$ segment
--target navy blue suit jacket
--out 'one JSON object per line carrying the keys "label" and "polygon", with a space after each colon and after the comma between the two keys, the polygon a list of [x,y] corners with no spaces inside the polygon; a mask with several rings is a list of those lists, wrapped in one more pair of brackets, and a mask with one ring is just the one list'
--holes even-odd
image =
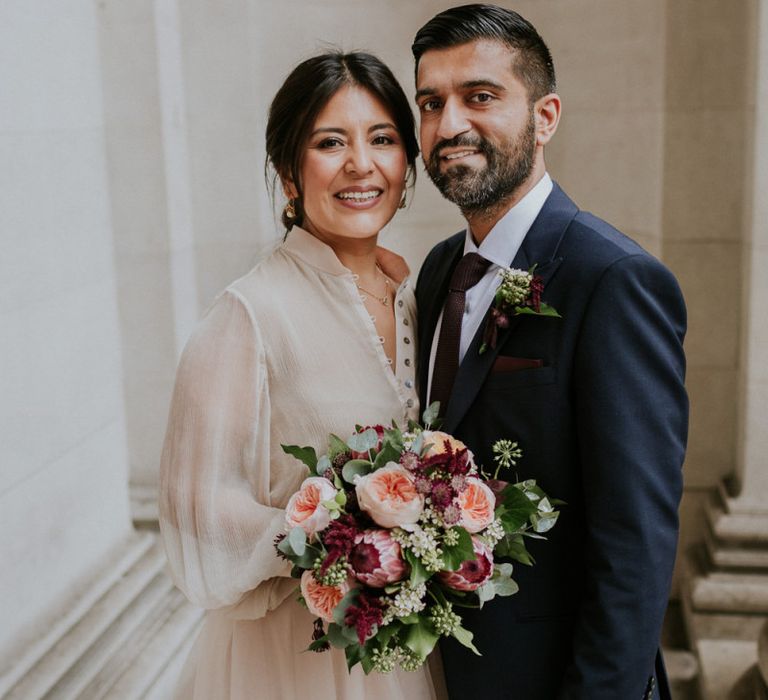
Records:
{"label": "navy blue suit jacket", "polygon": [[[685,363],[682,345],[686,327],[686,310],[676,279],[659,261],[602,220],[579,210],[556,184],[510,266],[527,270],[533,263],[545,281],[543,300],[557,309],[562,318],[518,316],[499,335],[496,347],[479,354],[483,325],[463,358],[441,427],[467,443],[481,465],[492,466],[491,444],[502,437],[519,441],[525,455],[509,478],[534,478],[550,496],[568,501],[547,541],[528,540],[535,566],[514,565],[520,589],[515,596],[492,600],[483,610],[463,615],[483,656],[478,657],[448,638],[441,646],[451,698],[629,700],[658,696],[657,681],[665,696],[666,678],[656,653],[675,560],[688,410],[684,381]],[[463,253],[464,231],[437,245],[425,259],[416,287],[419,312],[419,380],[424,405],[431,344],[451,273]],[[540,360],[542,366],[504,372],[499,356]]]}

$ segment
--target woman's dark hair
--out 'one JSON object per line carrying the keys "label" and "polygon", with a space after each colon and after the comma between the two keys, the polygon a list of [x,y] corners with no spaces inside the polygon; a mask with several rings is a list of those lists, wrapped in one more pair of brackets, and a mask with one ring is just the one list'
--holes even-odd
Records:
{"label": "woman's dark hair", "polygon": [[271,103],[266,132],[266,149],[267,157],[265,171],[269,172],[270,165],[274,168],[276,177],[293,182],[300,196],[294,202],[295,218],[289,220],[283,212],[282,221],[288,230],[303,223],[302,190],[300,172],[305,147],[316,118],[333,96],[344,86],[355,86],[365,89],[381,101],[391,114],[404,146],[412,177],[415,176],[414,164],[419,152],[413,116],[407,97],[389,68],[378,58],[368,53],[331,51],[303,61],[287,77]]}
{"label": "woman's dark hair", "polygon": [[554,66],[550,51],[532,24],[514,11],[487,4],[470,4],[451,8],[438,14],[423,26],[417,33],[412,47],[417,73],[420,58],[426,51],[444,49],[482,39],[496,40],[508,46],[514,53],[512,68],[514,74],[527,87],[529,100],[533,102],[546,94],[557,91]]}

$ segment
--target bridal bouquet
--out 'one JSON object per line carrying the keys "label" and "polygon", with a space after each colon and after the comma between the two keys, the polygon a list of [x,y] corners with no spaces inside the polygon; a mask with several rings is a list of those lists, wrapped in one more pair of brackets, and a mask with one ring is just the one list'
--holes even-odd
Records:
{"label": "bridal bouquet", "polygon": [[558,501],[550,500],[532,480],[511,484],[498,478],[500,469],[513,467],[522,454],[516,443],[503,439],[492,446],[497,468],[492,475],[479,469],[467,447],[449,434],[429,429],[437,414],[436,403],[424,412],[425,429],[412,422],[405,431],[393,426],[358,427],[347,441],[331,434],[328,453],[318,458],[313,447],[283,446],[283,450],[307,464],[310,473],[286,507],[286,533],[276,538],[277,553],[294,564],[292,575],[300,579],[300,598],[316,619],[311,651],[324,651],[331,645],[345,650],[349,669],[359,662],[365,671],[390,672],[396,664],[409,671],[422,665],[441,635],[452,636],[477,654],[470,632],[463,627],[455,608],[479,607],[496,596],[512,596],[518,589],[509,559],[529,565],[534,562],[526,549],[524,537],[540,537],[556,523]]}

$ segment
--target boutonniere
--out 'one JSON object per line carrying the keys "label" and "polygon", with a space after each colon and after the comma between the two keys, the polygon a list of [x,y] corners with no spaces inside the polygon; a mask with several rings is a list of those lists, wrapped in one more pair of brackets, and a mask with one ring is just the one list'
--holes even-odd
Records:
{"label": "boutonniere", "polygon": [[500,270],[501,282],[497,288],[487,321],[479,354],[484,353],[488,347],[495,348],[497,340],[498,330],[507,328],[512,316],[527,314],[541,316],[560,317],[559,313],[552,307],[542,301],[541,297],[543,290],[543,280],[540,276],[535,274],[535,264],[527,272],[519,269],[507,268]]}

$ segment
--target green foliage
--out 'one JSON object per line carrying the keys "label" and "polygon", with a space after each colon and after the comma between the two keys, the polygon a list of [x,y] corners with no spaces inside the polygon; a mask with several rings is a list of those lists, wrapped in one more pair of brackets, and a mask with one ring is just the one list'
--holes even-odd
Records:
{"label": "green foliage", "polygon": [[403,645],[410,649],[422,659],[425,659],[433,649],[439,638],[439,636],[435,631],[428,619],[423,617],[418,617],[416,624],[406,625],[403,634]]}
{"label": "green foliage", "polygon": [[369,428],[362,432],[353,434],[348,440],[347,443],[352,451],[364,453],[367,452],[377,446],[378,442],[378,435],[375,429]]}
{"label": "green foliage", "polygon": [[345,481],[350,484],[354,484],[355,477],[360,476],[364,476],[372,471],[373,465],[370,461],[362,459],[354,459],[347,461],[342,470],[342,476]]}
{"label": "green foliage", "polygon": [[502,492],[499,499],[501,503],[496,510],[496,515],[501,521],[505,533],[512,534],[519,531],[526,526],[529,521],[530,516],[537,512],[537,506],[515,485],[508,485]]}
{"label": "green foliage", "polygon": [[427,581],[431,575],[426,569],[419,558],[408,548],[403,548],[402,552],[411,569],[410,574],[410,583],[412,586],[416,586]]}
{"label": "green foliage", "polygon": [[330,434],[328,442],[328,455],[331,460],[338,455],[350,451],[346,442],[345,442],[335,434]]}
{"label": "green foliage", "polygon": [[440,402],[436,401],[429,405],[424,411],[422,417],[422,421],[426,429],[432,427],[436,422],[439,414]]}
{"label": "green foliage", "polygon": [[457,526],[451,529],[458,533],[459,540],[457,544],[453,546],[442,545],[444,568],[447,570],[454,571],[459,569],[464,561],[470,560],[475,558],[471,537],[468,531],[464,527]]}
{"label": "green foliage", "polygon": [[460,626],[453,631],[452,635],[459,643],[473,651],[476,655],[481,656],[480,652],[476,648],[473,643],[473,633]]}
{"label": "green foliage", "polygon": [[293,456],[307,466],[313,475],[317,474],[316,468],[318,459],[314,448],[310,446],[304,447],[293,445],[287,445],[281,444],[281,447],[285,453]]}

